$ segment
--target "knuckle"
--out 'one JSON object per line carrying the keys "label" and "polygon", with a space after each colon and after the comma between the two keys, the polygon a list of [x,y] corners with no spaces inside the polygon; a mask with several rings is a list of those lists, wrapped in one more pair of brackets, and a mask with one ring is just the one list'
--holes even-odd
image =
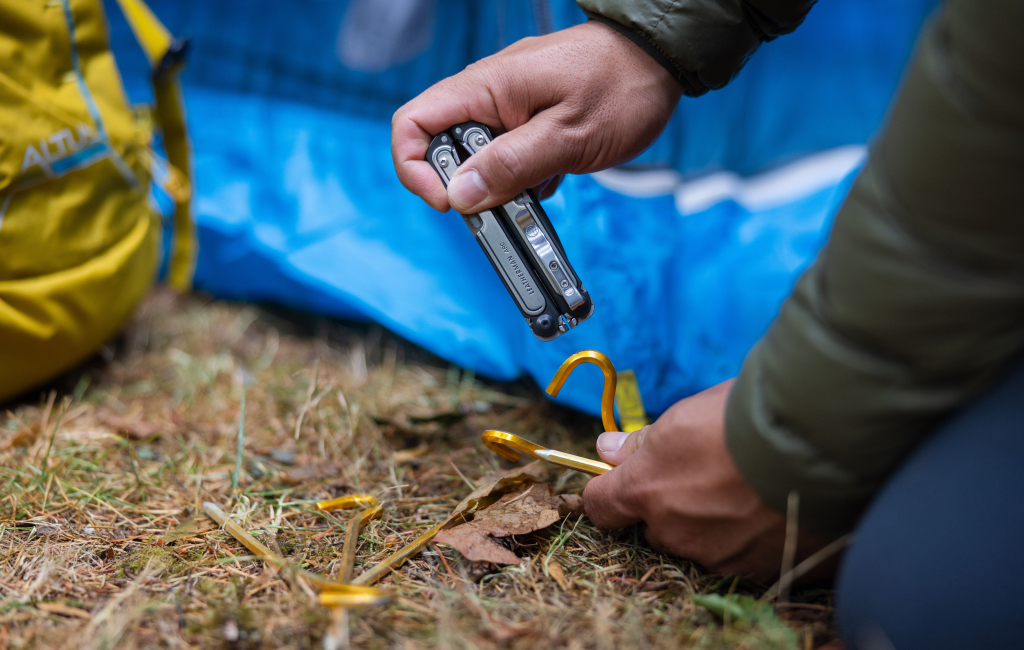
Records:
{"label": "knuckle", "polygon": [[665,543],[660,530],[648,523],[645,523],[643,527],[645,538],[652,548],[661,553],[669,554],[669,545]]}
{"label": "knuckle", "polygon": [[631,514],[628,507],[624,507],[622,486],[615,476],[606,474],[592,479],[587,485],[583,493],[584,508],[592,523],[599,528],[607,529],[621,526],[621,520],[630,518]]}
{"label": "knuckle", "polygon": [[583,494],[584,509],[593,524],[599,528],[607,528],[608,519],[605,506],[600,496],[595,494],[596,490],[593,489],[588,485]]}
{"label": "knuckle", "polygon": [[629,446],[628,450],[631,454],[636,452],[642,448],[647,437],[651,425],[646,425],[631,435],[630,436],[627,441]]}
{"label": "knuckle", "polygon": [[584,149],[591,139],[590,135],[582,119],[563,127],[563,132],[562,136],[565,145],[575,151]]}

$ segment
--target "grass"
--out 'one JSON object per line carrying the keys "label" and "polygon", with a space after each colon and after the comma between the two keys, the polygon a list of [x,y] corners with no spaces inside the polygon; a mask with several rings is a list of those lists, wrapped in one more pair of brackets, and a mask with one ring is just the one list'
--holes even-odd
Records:
{"label": "grass", "polygon": [[[308,592],[285,581],[202,515],[202,501],[214,501],[259,539],[311,572],[335,573],[348,513],[318,514],[312,502],[346,494],[371,492],[387,503],[383,518],[366,525],[354,567],[357,575],[439,521],[486,475],[510,465],[479,445],[480,430],[499,427],[571,453],[590,455],[601,422],[551,405],[531,384],[491,385],[380,331],[157,291],[144,302],[122,336],[95,360],[19,402],[9,404],[0,427],[0,648],[166,648],[351,647],[382,648],[769,648],[813,648],[832,640],[830,591],[798,590],[788,608],[722,619],[694,602],[693,595],[761,595],[765,587],[708,573],[690,562],[657,554],[647,546],[638,527],[611,532],[594,529],[584,517],[556,524],[548,532],[515,540],[523,565],[501,569],[467,563],[452,548],[433,546],[380,583],[398,595],[387,607],[351,612],[348,639],[334,634],[324,642],[332,618]],[[585,477],[555,470],[550,479],[560,492],[581,492]],[[704,598],[726,612],[730,602]]]}

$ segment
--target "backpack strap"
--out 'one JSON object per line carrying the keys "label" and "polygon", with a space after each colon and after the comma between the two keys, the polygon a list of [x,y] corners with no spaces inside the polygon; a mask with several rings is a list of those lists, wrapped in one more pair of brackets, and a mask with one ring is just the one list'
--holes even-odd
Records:
{"label": "backpack strap", "polygon": [[[184,66],[184,57],[188,44],[186,40],[174,38],[143,0],[116,0],[151,65],[155,99],[155,121],[162,131],[165,150],[171,167],[178,172],[177,176],[187,182],[192,179],[190,144],[186,127],[184,107],[180,83],[180,73]],[[195,228],[191,215],[190,191],[171,192],[175,203],[174,218],[174,238],[168,267],[167,284],[179,292],[191,290],[197,247]]]}

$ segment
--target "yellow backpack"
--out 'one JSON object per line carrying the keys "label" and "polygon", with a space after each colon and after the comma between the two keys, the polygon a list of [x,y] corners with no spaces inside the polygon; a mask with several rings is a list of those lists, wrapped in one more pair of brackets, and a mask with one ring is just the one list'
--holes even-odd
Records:
{"label": "yellow backpack", "polygon": [[[0,401],[19,394],[84,360],[117,332],[154,280],[162,223],[149,204],[150,184],[156,175],[174,199],[176,234],[167,282],[177,289],[186,291],[191,280],[195,247],[188,202],[189,153],[177,82],[181,50],[140,0],[118,0],[154,68],[156,109],[150,120],[129,107],[107,38],[106,23],[100,0],[0,0],[0,171]],[[152,152],[151,122],[161,125],[170,166]]]}

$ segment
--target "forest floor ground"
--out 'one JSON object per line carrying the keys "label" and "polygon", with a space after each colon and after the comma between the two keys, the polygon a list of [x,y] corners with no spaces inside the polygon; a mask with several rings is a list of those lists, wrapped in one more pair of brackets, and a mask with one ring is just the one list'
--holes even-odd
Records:
{"label": "forest floor ground", "polygon": [[[352,611],[342,635],[308,586],[261,562],[202,513],[202,502],[212,501],[293,563],[317,574],[337,571],[348,513],[321,514],[313,504],[322,499],[356,493],[372,493],[386,503],[383,516],[363,529],[355,565],[356,576],[440,521],[484,478],[510,465],[480,444],[482,429],[503,429],[562,451],[591,456],[601,421],[554,406],[532,383],[488,383],[376,328],[156,290],[144,301],[123,334],[88,363],[0,411],[0,648],[304,648],[339,647],[415,649],[422,648],[817,648],[834,640],[831,590],[807,588],[794,592],[788,604],[768,606],[766,616],[723,620],[693,601],[700,593],[761,597],[766,588],[652,551],[638,526],[612,532],[595,529],[584,516],[567,518],[545,531],[513,539],[522,564],[502,568],[466,562],[453,548],[434,544],[379,583],[396,595],[388,605]],[[549,480],[559,493],[581,493],[587,477],[575,472],[554,470]],[[245,396],[243,448],[238,445],[243,391]]]}

